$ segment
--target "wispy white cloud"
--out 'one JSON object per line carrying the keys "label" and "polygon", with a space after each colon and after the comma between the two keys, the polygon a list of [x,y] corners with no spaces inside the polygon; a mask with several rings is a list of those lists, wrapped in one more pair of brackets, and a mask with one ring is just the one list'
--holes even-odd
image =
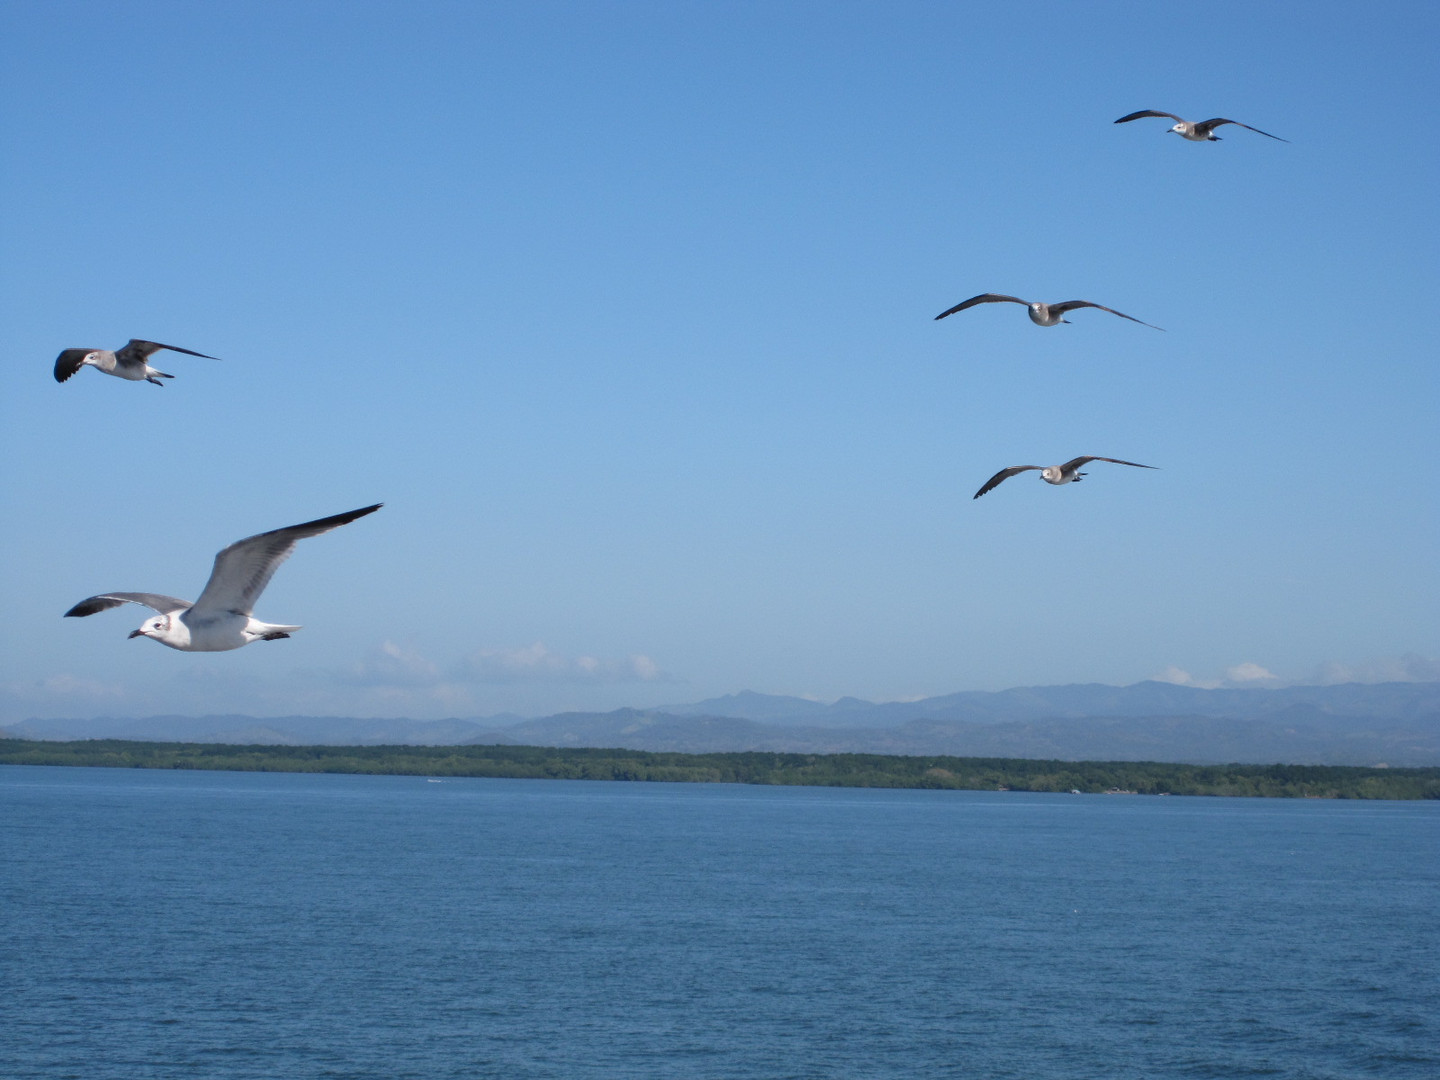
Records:
{"label": "wispy white cloud", "polygon": [[1346,683],[1416,682],[1440,682],[1440,659],[1412,653],[1399,656],[1375,658],[1357,662],[1328,661],[1318,666],[1308,678],[1286,679],[1254,661],[1243,662],[1225,669],[1223,675],[1210,677],[1198,676],[1173,664],[1151,678],[1157,681],[1206,689],[1251,687],[1270,688],[1298,685],[1334,685]]}
{"label": "wispy white cloud", "polygon": [[103,681],[66,674],[0,683],[0,727],[31,719],[208,714],[399,716],[423,718],[517,713],[530,716],[583,708],[616,708],[658,692],[661,686],[678,682],[648,656],[639,654],[618,658],[561,655],[539,642],[521,648],[481,649],[452,661],[436,661],[410,644],[386,640],[343,667],[299,669],[278,664],[273,667],[235,667],[222,656],[178,657],[168,677]]}
{"label": "wispy white cloud", "polygon": [[0,699],[17,703],[62,700],[92,705],[123,701],[128,694],[124,684],[105,682],[63,673],[34,680],[11,680],[0,684]]}
{"label": "wispy white cloud", "polygon": [[1246,661],[1226,669],[1223,676],[1206,678],[1193,675],[1187,670],[1171,665],[1152,677],[1153,680],[1178,685],[1206,689],[1245,687],[1274,687],[1282,685],[1282,680],[1258,663]]}
{"label": "wispy white cloud", "polygon": [[485,683],[530,682],[661,682],[669,680],[652,658],[638,653],[624,658],[603,658],[587,655],[571,657],[554,652],[538,641],[528,646],[508,649],[480,649],[466,656],[455,666],[454,673],[462,679]]}
{"label": "wispy white cloud", "polygon": [[1189,672],[1171,664],[1161,672],[1150,677],[1154,681],[1163,682],[1175,685],[1212,689],[1221,685],[1219,680],[1208,680],[1198,679]]}
{"label": "wispy white cloud", "polygon": [[1332,685],[1344,683],[1429,682],[1440,681],[1440,657],[1426,657],[1411,652],[1397,657],[1384,657],[1351,663],[1328,661],[1319,666],[1310,681],[1319,685]]}
{"label": "wispy white cloud", "polygon": [[419,686],[432,685],[442,681],[439,666],[414,650],[385,640],[353,666],[353,679],[357,684],[371,686]]}
{"label": "wispy white cloud", "polygon": [[251,702],[254,695],[235,692],[231,682],[243,681],[198,675],[182,666],[172,677],[161,680],[103,681],[64,673],[41,679],[0,682],[0,725],[8,725],[35,718],[123,716],[233,711],[216,704],[216,700]]}
{"label": "wispy white cloud", "polygon": [[1249,686],[1259,684],[1278,684],[1281,680],[1271,672],[1259,664],[1248,661],[1226,669],[1225,678],[1226,683],[1233,685]]}

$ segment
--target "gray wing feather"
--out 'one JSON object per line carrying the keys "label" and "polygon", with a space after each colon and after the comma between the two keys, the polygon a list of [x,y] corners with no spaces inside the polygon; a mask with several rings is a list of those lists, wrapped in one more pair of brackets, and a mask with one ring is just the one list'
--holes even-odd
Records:
{"label": "gray wing feather", "polygon": [[132,339],[116,354],[122,361],[137,360],[143,361],[156,352],[166,350],[204,358],[221,359],[183,348],[155,342],[138,339]]}
{"label": "gray wing feather", "polygon": [[1196,125],[1197,130],[1207,134],[1213,132],[1214,128],[1226,124],[1230,124],[1244,128],[1279,141],[1290,141],[1243,123],[1224,118],[1214,118],[1202,122]]}
{"label": "gray wing feather", "polygon": [[1116,310],[1097,303],[1080,300],[1074,300],[1048,306],[1051,311],[1057,313],[1063,313],[1080,308],[1095,308],[1161,331],[1163,332],[1163,328],[1158,327]]}
{"label": "gray wing feather", "polygon": [[972,498],[977,499],[991,490],[1010,477],[1025,471],[1036,470],[1043,468],[1042,466],[1017,466],[1003,469],[990,478],[976,493]]}
{"label": "gray wing feather", "polygon": [[1151,469],[1158,468],[1142,464],[1107,457],[1093,456],[1082,456],[1071,460],[1061,467],[1064,472],[1070,472],[1096,460],[1107,462]]}
{"label": "gray wing feather", "polygon": [[1182,118],[1170,113],[1154,110],[1142,110],[1127,115],[1114,121],[1115,124],[1129,122],[1140,118],[1151,117],[1160,117],[1169,118],[1179,122],[1184,122]]}
{"label": "gray wing feather", "polygon": [[1029,302],[1016,297],[1002,294],[987,293],[978,295],[960,303],[936,316],[936,320],[942,319],[950,315],[980,304],[994,302],[1013,302],[1028,306]]}
{"label": "gray wing feather", "polygon": [[57,358],[54,371],[54,375],[57,382],[64,382],[76,373],[83,365],[83,360],[85,356],[97,350],[87,348],[70,348],[62,351]]}
{"label": "gray wing feather", "polygon": [[149,607],[161,614],[168,614],[186,609],[191,606],[189,601],[159,594],[122,592],[107,593],[88,598],[75,605],[65,613],[64,617],[83,617],[120,606],[125,603],[133,603]]}
{"label": "gray wing feather", "polygon": [[299,540],[324,533],[378,510],[383,503],[364,508],[252,536],[233,543],[217,554],[210,579],[193,607],[194,614],[201,619],[224,612],[251,615],[254,603],[269,583],[278,567],[290,556]]}

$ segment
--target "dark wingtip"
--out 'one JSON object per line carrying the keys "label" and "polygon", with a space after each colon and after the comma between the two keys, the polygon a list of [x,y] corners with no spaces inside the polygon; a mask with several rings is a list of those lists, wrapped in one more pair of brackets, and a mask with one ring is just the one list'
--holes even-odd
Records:
{"label": "dark wingtip", "polygon": [[372,505],[336,515],[305,524],[310,525],[327,525],[332,528],[347,524],[377,511],[383,507],[384,503],[377,503]]}
{"label": "dark wingtip", "polygon": [[83,358],[90,352],[95,351],[87,348],[70,348],[62,351],[57,357],[54,368],[54,376],[57,382],[63,383],[80,370],[83,365]]}

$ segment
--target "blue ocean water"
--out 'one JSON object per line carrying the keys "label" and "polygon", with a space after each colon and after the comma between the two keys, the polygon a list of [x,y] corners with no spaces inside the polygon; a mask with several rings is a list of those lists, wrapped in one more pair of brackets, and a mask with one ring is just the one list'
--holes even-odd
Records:
{"label": "blue ocean water", "polygon": [[907,791],[11,767],[0,767],[0,1075],[9,1078],[629,1078],[996,1077],[1037,1078],[1440,1077],[1440,805],[1422,804]]}

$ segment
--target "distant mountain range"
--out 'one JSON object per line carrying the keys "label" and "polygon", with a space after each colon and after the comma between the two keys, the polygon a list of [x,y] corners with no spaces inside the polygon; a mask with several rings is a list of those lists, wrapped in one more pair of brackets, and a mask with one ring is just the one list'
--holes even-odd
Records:
{"label": "distant mountain range", "polygon": [[1440,683],[1351,684],[1270,689],[1203,689],[1153,682],[1123,687],[1089,684],[959,693],[911,702],[871,703],[849,697],[828,705],[799,698],[744,692],[695,703],[597,713],[567,713],[530,720],[513,716],[432,721],[298,716],[260,719],[244,716],[112,718],[23,722],[0,730],[2,736],[58,740],[101,738],[228,743],[371,745],[516,744],[698,752],[768,751],[822,753],[936,754],[1069,760],[1148,760],[1197,763],[1289,763],[1411,766],[1440,765]]}

